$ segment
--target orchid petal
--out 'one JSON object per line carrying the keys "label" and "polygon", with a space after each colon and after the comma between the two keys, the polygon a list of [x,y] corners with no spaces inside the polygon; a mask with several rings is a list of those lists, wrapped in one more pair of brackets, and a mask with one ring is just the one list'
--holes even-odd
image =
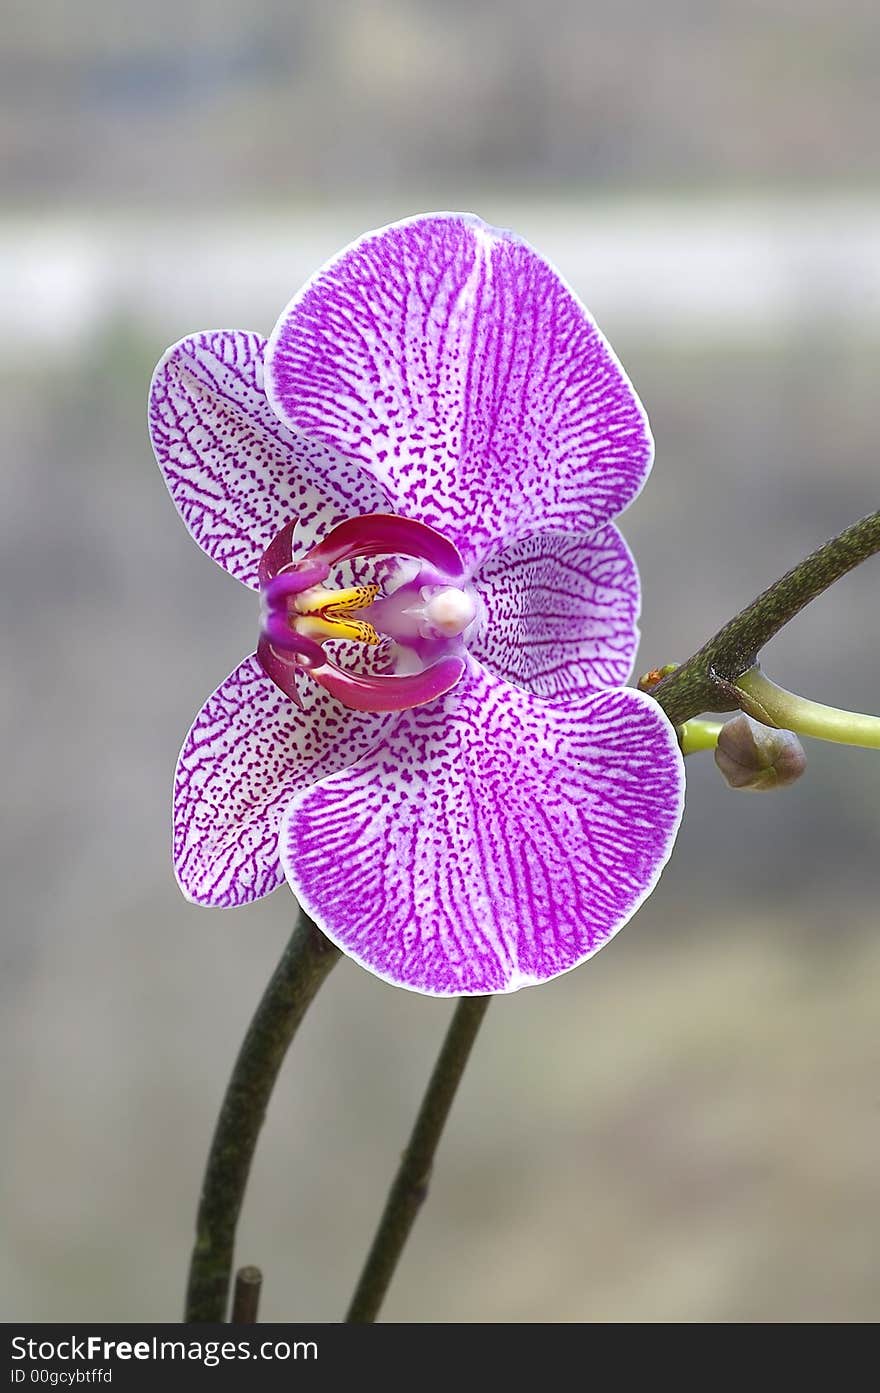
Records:
{"label": "orchid petal", "polygon": [[613,523],[590,537],[545,532],[523,540],[487,561],[480,571],[477,584],[484,609],[482,622],[468,645],[472,654],[498,675],[540,696],[551,698],[571,690],[623,685],[630,676],[639,638],[640,587],[637,568],[629,548]]}
{"label": "orchid petal", "polygon": [[172,497],[191,535],[215,561],[249,587],[257,589],[260,558],[284,523],[299,519],[304,550],[326,531],[354,514],[388,511],[388,503],[380,487],[355,466],[319,442],[294,438],[268,406],[263,387],[263,337],[253,332],[215,331],[191,335],[169,349],[158,364],[151,385],[148,422],[154,450]]}
{"label": "orchid petal", "polygon": [[580,301],[546,261],[510,232],[493,228],[469,214],[438,214],[414,218],[363,237],[326,265],[286,307],[266,351],[266,394],[282,422],[357,461],[385,488],[394,510],[427,523],[455,542],[472,566],[503,545],[546,529],[591,533],[617,515],[641,489],[652,463],[653,444],[646,416],[618,360]]}
{"label": "orchid petal", "polygon": [[300,689],[302,710],[284,697],[252,656],[244,660],[203,705],[187,737],[178,762],[174,791],[174,860],[177,877],[184,894],[195,903],[229,908],[261,898],[283,883],[278,844],[279,827],[288,802],[295,793],[365,755],[380,739],[393,717],[348,710],[317,685],[305,679]]}
{"label": "orchid petal", "polygon": [[342,950],[382,979],[425,994],[445,996],[507,992],[555,977],[588,959],[626,923],[654,886],[672,848],[682,812],[685,775],[674,729],[652,698],[631,689],[571,694],[551,704],[513,687],[475,663],[449,697],[401,715],[376,748],[358,763],[294,795],[281,831],[281,855],[292,889],[309,914]]}

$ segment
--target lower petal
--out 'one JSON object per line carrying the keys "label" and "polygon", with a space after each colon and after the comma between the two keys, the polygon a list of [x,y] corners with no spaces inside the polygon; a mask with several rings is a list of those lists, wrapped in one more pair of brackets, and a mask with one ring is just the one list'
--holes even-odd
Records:
{"label": "lower petal", "polygon": [[443,996],[508,992],[552,978],[585,961],[624,925],[651,891],[671,851],[683,808],[684,767],[673,728],[657,705],[643,693],[627,689],[573,694],[550,703],[507,684],[474,662],[458,687],[439,702],[403,713],[373,751],[358,763],[294,795],[283,826],[280,851],[290,885],[313,919],[342,950],[382,979],[418,992]]}
{"label": "lower petal", "polygon": [[178,761],[174,789],[174,866],[181,890],[194,903],[229,908],[259,899],[277,888],[284,880],[279,855],[279,829],[288,801],[297,793],[365,755],[380,740],[390,718],[347,709],[308,679],[301,684],[301,709],[284,696],[252,656],[243,661],[205,703],[186,738]]}
{"label": "lower petal", "polygon": [[538,695],[551,698],[576,689],[618,686],[629,679],[639,639],[640,586],[636,565],[625,541],[613,524],[590,536],[546,532],[527,538],[486,561],[475,582],[485,609],[480,629],[469,645],[472,653],[498,675]]}

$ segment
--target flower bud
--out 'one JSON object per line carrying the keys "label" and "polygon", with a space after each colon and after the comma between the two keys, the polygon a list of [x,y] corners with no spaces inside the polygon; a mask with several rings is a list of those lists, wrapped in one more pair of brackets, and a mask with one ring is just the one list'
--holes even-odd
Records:
{"label": "flower bud", "polygon": [[798,736],[791,731],[769,728],[743,713],[723,726],[715,751],[715,762],[729,786],[733,788],[763,791],[786,786],[799,779],[806,766],[806,756]]}

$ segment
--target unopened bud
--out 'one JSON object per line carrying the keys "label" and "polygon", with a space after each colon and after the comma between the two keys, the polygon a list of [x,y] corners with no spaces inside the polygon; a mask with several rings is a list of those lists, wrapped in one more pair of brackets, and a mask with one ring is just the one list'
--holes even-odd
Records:
{"label": "unopened bud", "polygon": [[796,781],[806,769],[806,756],[800,741],[794,732],[767,727],[743,713],[723,726],[715,751],[715,762],[729,786],[738,789],[762,791],[783,787]]}

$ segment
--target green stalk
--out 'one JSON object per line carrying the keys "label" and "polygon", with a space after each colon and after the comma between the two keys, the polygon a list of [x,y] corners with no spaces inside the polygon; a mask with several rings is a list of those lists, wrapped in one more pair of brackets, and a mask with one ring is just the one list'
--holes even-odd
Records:
{"label": "green stalk", "polygon": [[345,1319],[349,1323],[371,1323],[375,1321],[420,1208],[426,1198],[435,1154],[455,1096],[491,997],[462,997],[456,1008],[386,1203],[376,1234]]}
{"label": "green stalk", "polygon": [[843,710],[811,701],[792,693],[777,685],[756,666],[740,676],[735,684],[748,700],[742,704],[750,715],[768,725],[826,741],[872,749],[880,749],[880,717]]}
{"label": "green stalk", "polygon": [[271,1093],[286,1054],[307,1009],[341,954],[303,913],[266,988],[241,1047],[223,1100],[206,1167],[197,1219],[196,1240],[191,1259],[185,1311],[186,1322],[220,1322],[225,1321],[237,1225],[257,1141]]}

